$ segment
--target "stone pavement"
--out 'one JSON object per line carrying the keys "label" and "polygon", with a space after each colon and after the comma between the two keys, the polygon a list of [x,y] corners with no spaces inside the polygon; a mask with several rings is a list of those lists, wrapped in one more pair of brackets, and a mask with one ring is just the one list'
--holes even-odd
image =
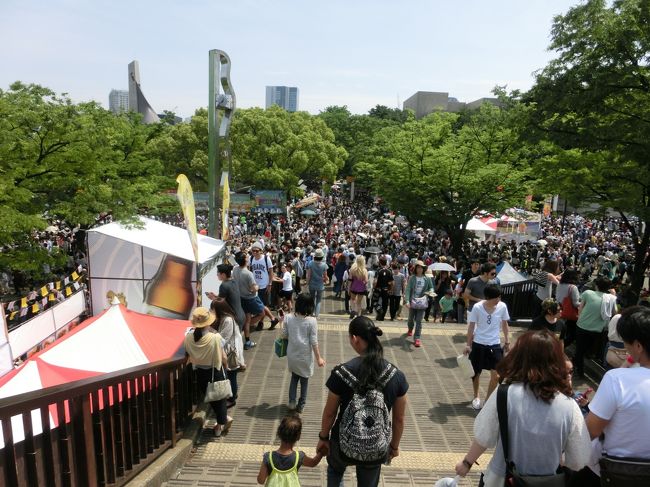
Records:
{"label": "stone pavement", "polygon": [[[389,467],[382,467],[382,486],[433,486],[440,477],[452,476],[456,462],[463,458],[471,442],[473,423],[477,413],[471,407],[471,381],[460,378],[455,357],[461,353],[465,340],[465,325],[423,322],[422,348],[416,349],[406,334],[406,324],[404,319],[377,323],[384,331],[382,338],[385,356],[404,372],[410,385],[405,429],[400,446],[400,454]],[[211,429],[203,429],[195,449],[182,469],[165,484],[170,487],[191,486],[240,486],[255,485],[263,452],[277,448],[279,444],[274,435],[281,419],[287,412],[289,377],[285,359],[277,358],[272,351],[277,332],[266,329],[252,334],[258,346],[245,353],[248,369],[239,375],[240,390],[236,407],[228,411],[235,420],[229,432],[221,438],[214,438]],[[353,357],[355,353],[348,343],[347,332],[348,321],[342,312],[343,300],[334,299],[329,292],[324,300],[324,308],[318,320],[320,350],[327,363],[323,369],[317,368],[309,383],[309,396],[303,415],[303,434],[298,447],[313,456],[326,395],[325,381],[334,366]],[[302,486],[326,486],[326,462],[324,458],[318,468],[301,468],[300,477]],[[476,468],[459,486],[477,485],[480,467]],[[354,486],[354,468],[348,468],[345,485]],[[484,398],[489,375],[483,373],[482,392]],[[487,464],[491,455],[487,452],[479,460],[482,467]],[[206,426],[213,427],[215,418],[211,416]]]}

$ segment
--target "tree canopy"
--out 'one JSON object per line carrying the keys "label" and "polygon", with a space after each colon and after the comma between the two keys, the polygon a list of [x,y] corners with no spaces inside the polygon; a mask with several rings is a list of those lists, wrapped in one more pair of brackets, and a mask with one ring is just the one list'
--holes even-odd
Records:
{"label": "tree canopy", "polygon": [[527,191],[526,179],[529,165],[528,152],[518,143],[522,106],[507,111],[487,104],[473,114],[465,125],[456,129],[457,114],[435,113],[420,120],[411,119],[401,126],[387,127],[376,135],[371,162],[359,166],[360,174],[371,181],[373,189],[388,202],[391,208],[401,212],[410,218],[444,230],[449,234],[456,254],[460,255],[466,224],[470,218],[482,210],[497,213],[522,202]]}
{"label": "tree canopy", "polygon": [[7,91],[0,90],[0,214],[0,245],[5,246],[0,259],[0,267],[31,272],[37,277],[48,258],[30,237],[34,230],[43,229],[51,219],[61,219],[73,226],[90,226],[101,212],[110,212],[117,218],[133,217],[139,209],[155,206],[162,197],[161,190],[164,186],[160,162],[148,152],[150,140],[155,136],[160,127],[143,125],[138,116],[132,114],[116,116],[93,102],[75,104],[65,94],[59,95],[48,89],[37,85],[27,85],[16,82]]}
{"label": "tree canopy", "polygon": [[334,134],[324,121],[305,112],[292,113],[275,106],[266,110],[258,108],[238,110],[234,116],[231,131],[232,163],[232,174],[237,183],[254,185],[259,188],[272,189],[287,189],[290,194],[296,192],[300,178],[317,186],[323,180],[333,182],[342,166],[347,155],[345,149],[334,144]]}
{"label": "tree canopy", "polygon": [[558,56],[537,74],[535,85],[525,97],[535,106],[531,118],[537,137],[555,145],[550,151],[552,155],[542,161],[536,169],[541,177],[541,183],[573,201],[586,205],[593,203],[599,207],[616,211],[628,223],[633,215],[646,222],[645,231],[631,223],[637,259],[632,284],[635,291],[641,290],[644,270],[650,265],[650,258],[646,256],[650,239],[650,172],[646,157],[650,150],[650,68],[647,61],[650,48],[650,2],[646,0],[616,0],[610,6],[603,0],[590,0],[569,10],[565,15],[556,17],[552,30],[551,48]]}

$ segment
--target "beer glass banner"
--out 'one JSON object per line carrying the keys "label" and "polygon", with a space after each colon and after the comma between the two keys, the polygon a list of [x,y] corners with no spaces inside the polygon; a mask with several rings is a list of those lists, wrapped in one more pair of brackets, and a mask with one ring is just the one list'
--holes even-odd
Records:
{"label": "beer glass banner", "polygon": [[252,211],[260,213],[285,214],[287,203],[286,200],[286,192],[281,190],[251,190],[251,196],[255,201],[255,206]]}

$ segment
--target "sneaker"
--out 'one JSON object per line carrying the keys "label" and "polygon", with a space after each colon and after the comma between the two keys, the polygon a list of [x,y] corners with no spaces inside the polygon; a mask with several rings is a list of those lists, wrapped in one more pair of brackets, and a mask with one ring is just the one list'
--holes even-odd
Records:
{"label": "sneaker", "polygon": [[248,350],[256,346],[256,342],[250,341],[252,340],[247,340],[244,345],[244,350]]}
{"label": "sneaker", "polygon": [[288,403],[288,409],[293,411],[294,410],[296,409],[296,401],[294,400],[290,400]]}
{"label": "sneaker", "polygon": [[352,319],[356,316],[356,312],[352,311],[353,312],[350,312],[349,318]]}
{"label": "sneaker", "polygon": [[298,414],[302,414],[304,409],[304,405],[300,404],[296,406],[295,410]]}
{"label": "sneaker", "polygon": [[227,415],[227,420],[221,431],[222,434],[226,434],[232,425],[234,420],[232,417],[228,416]]}
{"label": "sneaker", "polygon": [[421,342],[420,339],[415,339],[414,344],[414,346],[419,348],[421,346]]}
{"label": "sneaker", "polygon": [[407,333],[407,336],[411,337],[413,334],[413,330],[411,329],[409,329]]}
{"label": "sneaker", "polygon": [[270,330],[272,330],[276,327],[279,322],[279,320],[277,319],[275,319],[271,321]]}
{"label": "sneaker", "polygon": [[264,327],[264,323],[265,322],[261,321],[257,324],[256,329],[256,331],[262,331]]}
{"label": "sneaker", "polygon": [[472,408],[476,410],[480,410],[482,408],[482,404],[480,399],[478,397],[473,399],[471,404]]}
{"label": "sneaker", "polygon": [[221,437],[222,433],[223,433],[223,429],[222,425],[217,425],[219,424],[215,425],[213,430],[214,432],[214,436],[218,438]]}

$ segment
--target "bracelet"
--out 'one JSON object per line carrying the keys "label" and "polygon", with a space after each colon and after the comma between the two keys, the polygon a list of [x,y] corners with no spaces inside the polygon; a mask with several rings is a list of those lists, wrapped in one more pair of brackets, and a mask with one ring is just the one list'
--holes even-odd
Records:
{"label": "bracelet", "polygon": [[321,441],[328,441],[330,440],[329,435],[323,436],[322,437],[319,431],[318,436]]}
{"label": "bracelet", "polygon": [[471,470],[472,466],[473,466],[472,463],[471,463],[465,459],[463,459],[462,462],[463,465],[467,467],[468,470]]}

